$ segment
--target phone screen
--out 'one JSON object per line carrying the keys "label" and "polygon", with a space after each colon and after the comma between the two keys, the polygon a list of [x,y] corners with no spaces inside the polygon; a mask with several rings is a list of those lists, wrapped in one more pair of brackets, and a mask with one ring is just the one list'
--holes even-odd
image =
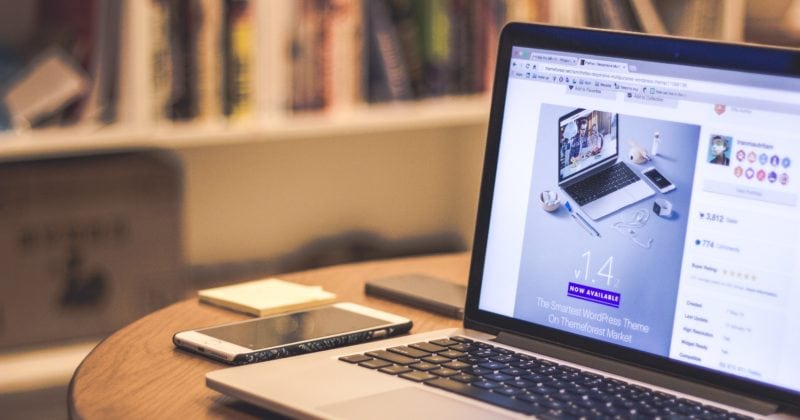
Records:
{"label": "phone screen", "polygon": [[280,316],[265,318],[237,324],[198,330],[200,333],[254,350],[267,348],[344,333],[386,325],[388,321],[333,307],[326,307],[317,309]]}
{"label": "phone screen", "polygon": [[654,169],[647,171],[643,174],[648,177],[658,188],[662,189],[670,186],[671,184],[661,173]]}

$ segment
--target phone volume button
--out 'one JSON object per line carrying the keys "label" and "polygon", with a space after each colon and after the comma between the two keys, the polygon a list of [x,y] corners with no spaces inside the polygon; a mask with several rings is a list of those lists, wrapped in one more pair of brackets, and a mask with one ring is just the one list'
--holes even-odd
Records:
{"label": "phone volume button", "polygon": [[373,332],[372,338],[381,338],[386,336],[387,335],[387,331],[385,330],[378,330]]}

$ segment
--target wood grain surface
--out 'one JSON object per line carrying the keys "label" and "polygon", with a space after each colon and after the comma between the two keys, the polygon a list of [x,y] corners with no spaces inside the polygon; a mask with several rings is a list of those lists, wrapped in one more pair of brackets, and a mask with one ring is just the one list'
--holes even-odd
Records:
{"label": "wood grain surface", "polygon": [[[222,395],[205,387],[205,373],[228,366],[175,348],[171,340],[175,332],[205,327],[249,318],[247,316],[200,303],[194,297],[159,310],[121,329],[103,341],[89,354],[76,371],[71,383],[68,403],[70,416],[74,418],[256,418],[271,417],[270,413]],[[339,301],[350,301],[401,315],[414,321],[413,333],[460,326],[462,322],[380,299],[366,296],[363,292],[365,281],[398,274],[422,273],[465,284],[468,276],[469,254],[462,253],[398,259],[342,265],[276,276],[283,279],[309,285],[322,285],[326,290],[336,293]]]}

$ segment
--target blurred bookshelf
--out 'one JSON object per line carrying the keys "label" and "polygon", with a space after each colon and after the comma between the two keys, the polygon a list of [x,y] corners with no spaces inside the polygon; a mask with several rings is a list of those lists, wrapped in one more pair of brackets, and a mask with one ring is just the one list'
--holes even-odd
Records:
{"label": "blurred bookshelf", "polygon": [[481,127],[486,123],[497,36],[507,21],[534,21],[574,26],[588,26],[740,41],[744,35],[745,0],[401,0],[93,0],[75,3],[68,0],[20,2],[0,1],[6,27],[0,32],[0,160],[140,147],[178,148],[323,137],[328,133],[401,131],[423,127]]}

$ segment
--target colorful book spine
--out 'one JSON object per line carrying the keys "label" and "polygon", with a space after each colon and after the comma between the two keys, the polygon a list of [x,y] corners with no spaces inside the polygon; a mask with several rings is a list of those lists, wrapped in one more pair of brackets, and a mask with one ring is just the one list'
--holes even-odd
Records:
{"label": "colorful book spine", "polygon": [[246,0],[225,0],[224,24],[223,28],[224,50],[224,114],[234,120],[246,119],[253,114],[253,83],[252,79],[254,46],[254,21],[250,2]]}

